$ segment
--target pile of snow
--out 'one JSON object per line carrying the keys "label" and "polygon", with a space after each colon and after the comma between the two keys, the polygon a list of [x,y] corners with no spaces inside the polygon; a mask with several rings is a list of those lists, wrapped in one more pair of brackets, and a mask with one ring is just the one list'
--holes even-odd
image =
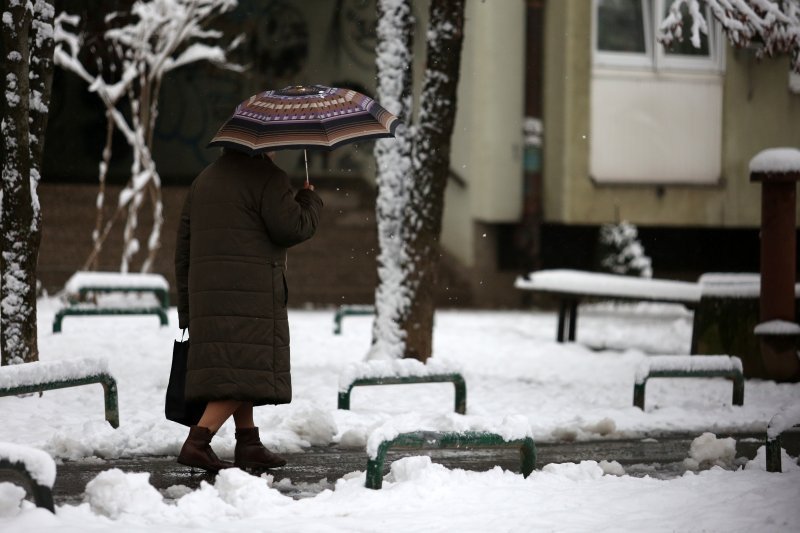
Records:
{"label": "pile of snow", "polygon": [[12,518],[16,516],[22,511],[23,501],[26,495],[26,491],[21,487],[12,483],[6,482],[0,482],[0,525],[4,518]]}
{"label": "pile of snow", "polygon": [[729,437],[720,439],[713,433],[706,432],[692,441],[689,452],[689,457],[684,460],[684,466],[689,470],[696,470],[707,469],[713,466],[717,466],[728,469],[733,469],[736,455],[736,443],[735,439]]}
{"label": "pile of snow", "polygon": [[[210,531],[264,530],[265,524],[280,530],[341,532],[382,530],[443,532],[450,531],[649,531],[655,528],[673,531],[794,531],[800,515],[796,502],[800,491],[800,471],[772,475],[756,468],[733,471],[713,469],[667,481],[609,474],[608,469],[593,461],[546,465],[525,479],[522,475],[497,468],[484,472],[450,470],[424,457],[407,457],[394,462],[381,491],[364,488],[365,473],[355,472],[336,481],[335,490],[326,490],[313,498],[294,500],[278,492],[271,476],[255,477],[236,469],[224,470],[212,481],[170,503],[142,482],[146,475],[106,471],[92,481],[85,504],[57,506],[56,517],[23,504],[21,508],[6,510],[0,516],[0,529],[6,532],[107,530],[176,532],[189,530]],[[0,502],[7,492],[0,483]]]}
{"label": "pile of snow", "polygon": [[749,169],[751,173],[800,173],[800,149],[789,147],[781,147],[763,150],[751,159],[749,165]]}

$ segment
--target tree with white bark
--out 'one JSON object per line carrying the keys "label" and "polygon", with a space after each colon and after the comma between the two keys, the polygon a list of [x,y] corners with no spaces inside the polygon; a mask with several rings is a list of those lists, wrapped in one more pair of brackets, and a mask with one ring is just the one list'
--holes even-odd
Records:
{"label": "tree with white bark", "polygon": [[[152,153],[161,84],[166,74],[179,67],[200,61],[207,61],[230,70],[241,70],[240,66],[228,63],[226,54],[240,43],[241,37],[236,38],[224,48],[217,44],[223,37],[222,32],[207,28],[214,18],[235,8],[238,0],[140,0],[133,3],[130,13],[115,13],[106,17],[107,28],[103,37],[113,56],[113,65],[104,65],[101,56],[90,57],[85,65],[80,57],[84,36],[75,33],[81,19],[75,15],[61,14],[56,18],[56,39],[55,60],[59,66],[79,76],[100,99],[105,107],[107,120],[106,141],[99,167],[96,223],[92,234],[93,248],[82,269],[96,269],[99,254],[116,220],[124,216],[123,249],[119,271],[128,273],[134,256],[141,248],[136,235],[139,211],[147,197],[151,202],[153,224],[147,240],[147,255],[139,269],[143,272],[150,272],[161,242],[162,213],[161,182]],[[112,150],[114,128],[123,134],[133,153],[130,178],[119,195],[114,215],[104,221],[105,186]],[[123,113],[122,107],[127,102],[130,114]]]}
{"label": "tree with white bark", "polygon": [[378,285],[375,298],[376,316],[373,328],[373,345],[367,357],[373,359],[410,357],[424,361],[432,355],[433,318],[439,261],[444,192],[450,171],[450,146],[457,105],[456,97],[463,37],[465,0],[431,0],[426,38],[426,59],[418,115],[414,121],[412,58],[414,20],[411,0],[378,0],[377,55],[378,79],[377,99],[390,111],[399,116],[403,124],[397,129],[395,139],[379,140],[376,144],[378,198],[376,207],[380,250],[378,257]]}
{"label": "tree with white bark", "polygon": [[2,46],[2,77],[4,97],[0,101],[2,108],[0,119],[2,170],[2,188],[0,192],[0,312],[0,363],[6,365],[38,360],[36,288],[36,269],[41,233],[41,212],[37,195],[50,99],[53,64],[53,29],[54,7],[46,1],[2,0]]}
{"label": "tree with white bark", "polygon": [[753,47],[758,58],[771,57],[781,54],[788,54],[791,59],[791,69],[800,74],[800,0],[673,0],[668,14],[661,24],[659,40],[666,45],[685,37],[685,29],[683,25],[683,12],[689,13],[691,24],[689,36],[695,48],[700,46],[700,33],[708,33],[708,24],[703,7],[707,5],[710,13],[720,24],[732,45],[736,47]]}

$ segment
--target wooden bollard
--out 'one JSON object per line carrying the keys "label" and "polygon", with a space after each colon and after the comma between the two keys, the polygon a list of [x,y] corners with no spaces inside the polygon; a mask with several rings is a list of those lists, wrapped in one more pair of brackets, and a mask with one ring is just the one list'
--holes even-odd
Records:
{"label": "wooden bollard", "polygon": [[[795,309],[795,288],[797,247],[796,236],[796,184],[800,179],[800,150],[792,148],[776,148],[762,151],[750,161],[750,181],[761,183],[762,189],[760,255],[761,272],[760,293],[760,321],[764,323],[773,321],[796,322]],[[797,339],[788,338],[784,335],[761,334],[761,351],[766,371],[770,378],[780,381],[800,381],[800,361],[797,356]]]}

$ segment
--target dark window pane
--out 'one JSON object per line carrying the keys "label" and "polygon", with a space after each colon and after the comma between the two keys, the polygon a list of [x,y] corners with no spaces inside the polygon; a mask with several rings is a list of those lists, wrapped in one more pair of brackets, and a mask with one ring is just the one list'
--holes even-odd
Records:
{"label": "dark window pane", "polygon": [[[685,3],[681,6],[682,18],[682,30],[683,34],[680,40],[675,40],[668,46],[664,46],[665,53],[669,55],[681,55],[701,57],[709,57],[709,49],[708,36],[704,33],[700,31],[700,48],[695,47],[691,40],[692,26],[693,22]],[[704,4],[701,8],[707,23],[710,23],[709,14],[707,9]],[[668,14],[669,9],[672,2],[668,0],[664,4],[664,17]]]}
{"label": "dark window pane", "polygon": [[601,0],[597,3],[598,37],[598,49],[602,51],[640,53],[646,53],[644,30],[644,19],[641,0]]}

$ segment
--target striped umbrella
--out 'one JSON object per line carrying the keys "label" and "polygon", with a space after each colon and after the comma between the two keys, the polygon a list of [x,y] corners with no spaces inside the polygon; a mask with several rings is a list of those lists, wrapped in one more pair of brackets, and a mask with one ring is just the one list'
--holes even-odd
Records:
{"label": "striped umbrella", "polygon": [[[369,97],[351,89],[312,85],[308,86],[292,86],[279,90],[270,90],[254,95],[238,105],[234,113],[223,125],[208,146],[223,146],[253,154],[285,149],[314,149],[331,150],[341,145],[362,140],[392,137],[399,123],[398,118]],[[308,182],[308,172],[306,159],[306,173]]]}

